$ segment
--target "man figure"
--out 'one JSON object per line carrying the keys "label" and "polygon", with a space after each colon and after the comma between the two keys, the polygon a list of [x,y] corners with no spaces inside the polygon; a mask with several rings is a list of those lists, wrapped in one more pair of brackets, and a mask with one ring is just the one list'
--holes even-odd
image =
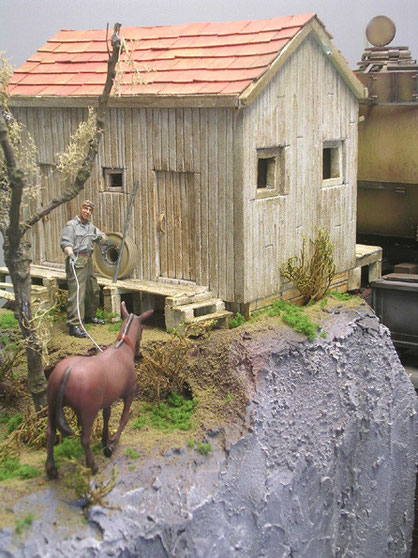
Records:
{"label": "man figure", "polygon": [[[79,327],[77,304],[77,280],[79,285],[79,295],[78,299],[80,316],[83,322],[103,325],[105,322],[96,318],[96,312],[99,302],[99,287],[93,271],[92,255],[93,251],[93,242],[104,243],[108,240],[106,236],[89,221],[94,209],[94,204],[89,200],[85,200],[82,204],[79,215],[69,221],[65,226],[62,232],[61,247],[66,257],[66,273],[68,288],[67,319],[67,325],[69,329],[69,335],[81,338],[86,336],[85,332]],[[76,281],[74,273],[78,276]]]}

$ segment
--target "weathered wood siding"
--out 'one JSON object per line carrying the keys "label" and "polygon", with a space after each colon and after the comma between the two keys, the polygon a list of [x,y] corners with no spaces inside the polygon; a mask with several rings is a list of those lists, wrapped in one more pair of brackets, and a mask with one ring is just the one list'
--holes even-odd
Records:
{"label": "weathered wood siding", "polygon": [[[280,264],[300,252],[303,236],[314,238],[317,226],[328,229],[334,246],[338,273],[354,267],[356,216],[356,170],[358,102],[313,38],[308,37],[288,60],[251,106],[240,110],[212,108],[110,108],[105,123],[105,130],[92,176],[77,199],[58,209],[36,228],[33,245],[34,262],[64,262],[59,243],[62,228],[67,220],[77,213],[82,199],[91,198],[98,204],[93,221],[104,231],[123,231],[134,181],[139,180],[139,185],[128,233],[137,246],[137,262],[133,277],[148,280],[168,279],[190,281],[209,287],[213,293],[227,301],[243,303],[252,302],[277,294],[280,288]],[[41,201],[51,197],[63,189],[63,185],[53,168],[55,152],[63,151],[79,122],[87,117],[87,109],[62,108],[15,108],[15,115],[27,125],[39,148],[43,185]],[[257,149],[281,148],[285,188],[283,193],[260,199],[257,189]],[[322,179],[322,150],[324,141],[341,141],[344,153],[343,184],[325,186]],[[106,191],[103,168],[123,169],[125,185],[122,192]]]}
{"label": "weathered wood siding", "polygon": [[[299,254],[302,243],[302,234],[309,238],[315,237],[317,226],[329,229],[331,240],[335,246],[335,257],[338,273],[354,267],[355,255],[357,138],[358,101],[349,90],[334,67],[322,52],[314,39],[308,37],[286,63],[253,104],[244,110],[242,139],[245,170],[243,174],[244,202],[243,234],[245,235],[242,271],[245,275],[244,301],[253,301],[277,294],[280,284],[280,265],[290,257]],[[284,154],[286,194],[257,200],[257,148],[283,147]],[[322,155],[323,141],[342,140],[345,154],[343,185],[324,187],[322,179]]]}
{"label": "weathered wood siding", "polygon": [[[200,285],[209,286],[213,293],[227,300],[234,300],[234,265],[232,225],[234,218],[233,189],[233,145],[235,118],[233,109],[203,109],[111,108],[108,112],[96,162],[92,175],[84,190],[75,200],[56,210],[37,229],[33,241],[34,263],[51,262],[63,263],[63,256],[59,246],[61,231],[66,221],[77,214],[82,199],[89,198],[97,202],[93,222],[104,231],[123,231],[134,181],[138,180],[139,184],[128,232],[138,249],[134,277],[147,280],[156,280],[160,277],[193,281]],[[55,153],[63,151],[81,120],[87,117],[87,109],[31,108],[15,108],[14,113],[28,128],[39,148],[39,159],[42,164],[43,180],[42,200],[50,198],[62,190],[63,184],[54,169]],[[103,168],[124,168],[125,187],[123,192],[106,191]],[[163,211],[166,215],[164,225],[165,233],[158,230],[158,219]],[[170,184],[170,198],[163,205],[162,196]],[[192,225],[193,235],[188,234]],[[171,248],[167,253],[167,242]]]}

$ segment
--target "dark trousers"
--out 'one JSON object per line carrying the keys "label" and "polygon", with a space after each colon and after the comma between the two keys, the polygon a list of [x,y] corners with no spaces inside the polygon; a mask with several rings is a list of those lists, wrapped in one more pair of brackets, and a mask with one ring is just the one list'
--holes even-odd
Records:
{"label": "dark trousers", "polygon": [[[95,316],[99,303],[99,287],[94,274],[92,258],[79,256],[75,263],[75,270],[79,285],[79,303],[80,317],[83,322],[88,319]],[[77,286],[72,265],[71,264],[69,258],[66,258],[66,272],[68,288],[67,315],[67,326],[79,325],[77,309]]]}

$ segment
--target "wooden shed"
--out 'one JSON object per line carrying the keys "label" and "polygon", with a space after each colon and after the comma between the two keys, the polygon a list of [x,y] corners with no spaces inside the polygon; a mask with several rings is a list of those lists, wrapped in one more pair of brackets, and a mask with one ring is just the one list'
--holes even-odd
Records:
{"label": "wooden shed", "polygon": [[[366,92],[332,43],[320,20],[314,14],[256,21],[225,23],[206,23],[150,28],[124,28],[120,31],[129,52],[121,57],[122,80],[113,93],[93,174],[79,198],[55,211],[33,233],[33,262],[47,269],[64,263],[58,243],[63,225],[78,212],[80,199],[87,197],[97,201],[94,222],[104,231],[123,231],[134,182],[139,182],[128,232],[135,248],[135,266],[129,281],[132,290],[166,297],[166,308],[178,307],[177,320],[191,315],[181,309],[194,304],[192,317],[204,313],[202,300],[211,297],[214,312],[227,308],[249,313],[285,293],[279,270],[282,263],[301,250],[302,234],[311,239],[319,226],[327,229],[334,244],[337,269],[336,280],[343,289],[349,272],[355,265],[357,133],[359,100]],[[61,31],[14,73],[10,89],[13,114],[28,127],[39,149],[39,160],[42,176],[42,198],[51,197],[63,187],[54,169],[56,152],[63,151],[79,122],[87,117],[87,107],[95,105],[105,80],[108,52],[106,31]],[[129,287],[118,281],[119,292]]]}

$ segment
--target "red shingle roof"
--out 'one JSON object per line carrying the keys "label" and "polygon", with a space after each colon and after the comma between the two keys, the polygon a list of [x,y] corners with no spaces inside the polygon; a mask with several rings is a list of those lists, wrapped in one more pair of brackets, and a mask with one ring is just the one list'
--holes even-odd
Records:
{"label": "red shingle roof", "polygon": [[[120,94],[125,95],[188,95],[192,94],[235,95],[242,93],[250,84],[262,76],[282,50],[303,27],[315,17],[311,14],[256,21],[224,23],[202,23],[162,27],[144,28],[122,27],[121,32],[136,68],[141,71],[142,83],[135,81],[136,72],[128,62],[127,54],[122,55],[123,80],[120,86]],[[51,39],[20,67],[15,71],[8,92],[14,96],[98,96],[101,92],[106,78],[108,51],[106,40],[106,30],[98,31],[61,31]]]}

